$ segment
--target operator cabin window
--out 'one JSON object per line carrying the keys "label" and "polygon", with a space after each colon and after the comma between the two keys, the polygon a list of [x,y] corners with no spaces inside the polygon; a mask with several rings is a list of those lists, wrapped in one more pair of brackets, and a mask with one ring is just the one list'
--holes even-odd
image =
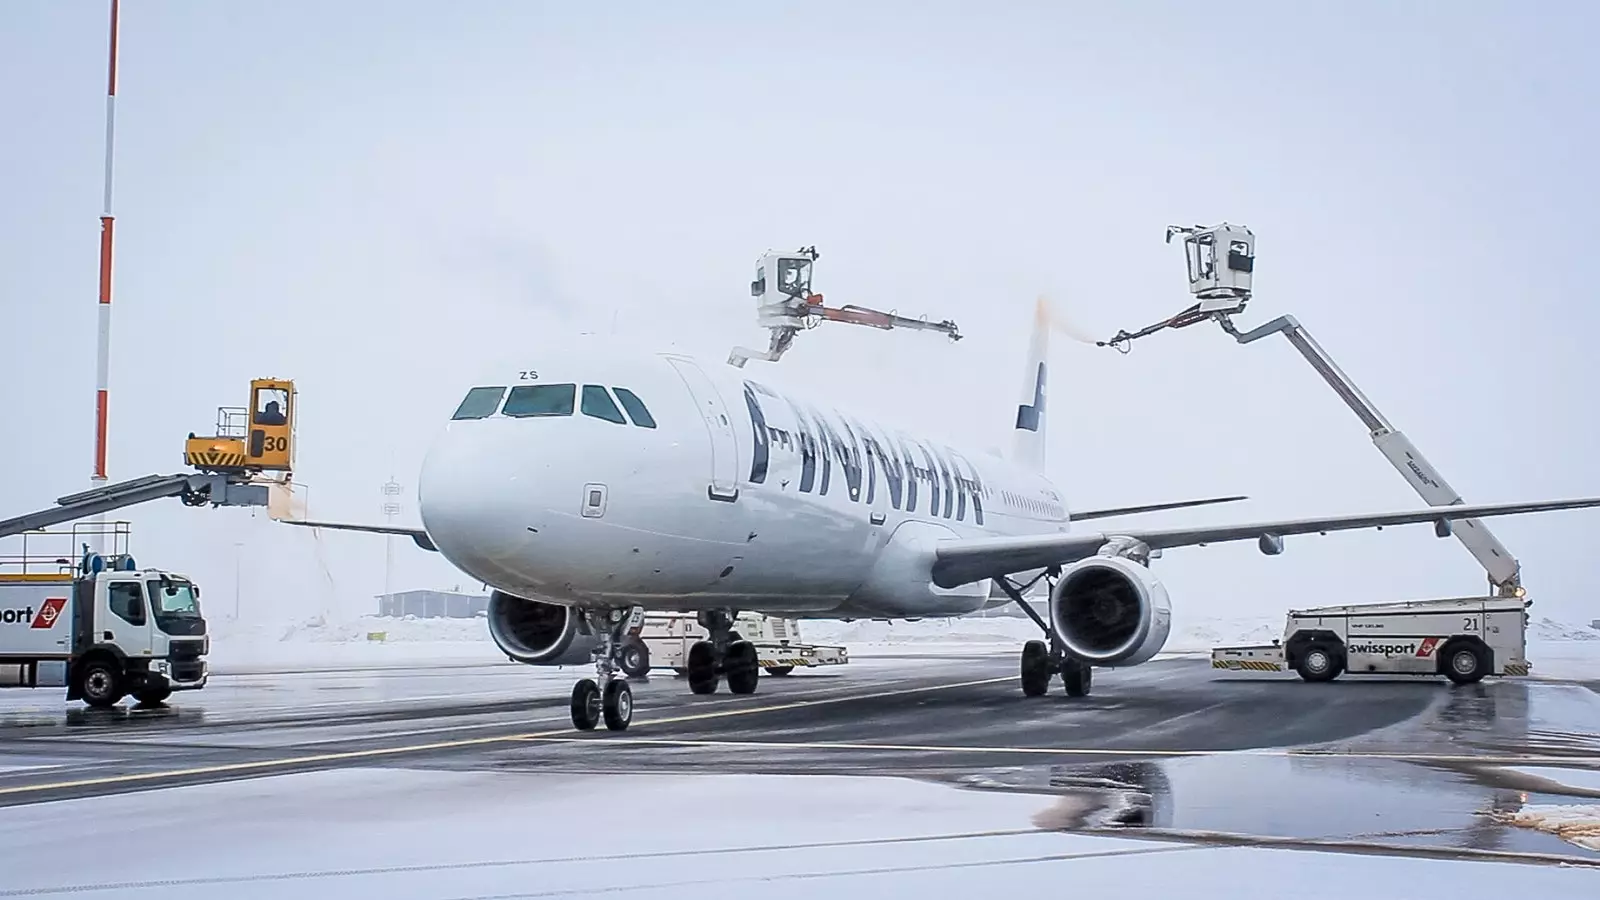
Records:
{"label": "operator cabin window", "polygon": [[583,386],[580,410],[583,415],[600,419],[618,424],[626,424],[626,421],[604,386],[587,384]]}
{"label": "operator cabin window", "polygon": [[655,421],[641,400],[631,391],[625,388],[617,387],[613,389],[618,399],[636,426],[653,429],[657,426]]}
{"label": "operator cabin window", "polygon": [[136,626],[145,624],[143,594],[139,582],[120,582],[111,584],[108,588],[108,606],[115,615]]}
{"label": "operator cabin window", "polygon": [[289,401],[288,390],[279,388],[263,388],[256,391],[253,420],[254,424],[268,426],[279,426],[287,424],[287,420]]}
{"label": "operator cabin window", "polygon": [[575,406],[576,383],[528,385],[513,387],[502,409],[502,414],[511,417],[555,417],[572,416]]}
{"label": "operator cabin window", "polygon": [[479,419],[495,414],[506,389],[503,385],[493,387],[475,387],[470,390],[453,415],[451,420]]}

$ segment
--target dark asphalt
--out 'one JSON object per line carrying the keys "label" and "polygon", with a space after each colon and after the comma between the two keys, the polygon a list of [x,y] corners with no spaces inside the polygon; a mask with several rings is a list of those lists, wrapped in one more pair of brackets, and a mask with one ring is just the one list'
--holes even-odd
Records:
{"label": "dark asphalt", "polygon": [[[243,691],[224,692],[222,678],[204,691],[175,697],[167,709],[106,711],[60,708],[0,715],[0,805],[317,768],[380,764],[626,771],[667,768],[771,773],[960,771],[1006,763],[1059,763],[1103,758],[1106,751],[1213,751],[1329,742],[1387,726],[1423,713],[1441,695],[1438,686],[1413,682],[1350,682],[1332,690],[1291,680],[1230,678],[1195,660],[1166,660],[1130,670],[1100,672],[1090,698],[1068,698],[1059,690],[1044,698],[1023,698],[1009,657],[881,660],[782,678],[764,678],[754,696],[692,695],[682,680],[660,675],[635,687],[635,722],[628,732],[579,734],[568,724],[567,693],[576,672],[537,672],[510,665],[434,675],[439,693],[419,698],[384,697],[385,686],[405,673],[375,671],[355,680],[315,674],[275,676],[291,688],[276,705],[252,705]],[[786,743],[891,744],[893,749],[787,747]],[[661,745],[653,741],[761,742],[769,746]],[[269,686],[275,675],[251,676]]]}

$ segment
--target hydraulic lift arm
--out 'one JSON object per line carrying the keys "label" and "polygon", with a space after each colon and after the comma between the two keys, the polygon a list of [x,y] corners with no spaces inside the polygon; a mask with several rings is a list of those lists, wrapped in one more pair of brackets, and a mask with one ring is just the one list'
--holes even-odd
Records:
{"label": "hydraulic lift arm", "polygon": [[59,498],[56,506],[25,515],[0,521],[0,538],[6,537],[168,497],[178,497],[188,506],[266,506],[268,487],[241,482],[237,477],[213,473],[184,474],[147,476]]}
{"label": "hydraulic lift arm", "polygon": [[[1294,317],[1285,315],[1243,333],[1231,321],[1231,315],[1242,311],[1250,298],[1255,243],[1249,230],[1224,223],[1215,227],[1168,228],[1168,241],[1175,234],[1185,234],[1191,291],[1200,302],[1175,316],[1134,333],[1124,332],[1099,344],[1126,352],[1130,341],[1167,328],[1178,328],[1213,319],[1242,345],[1276,334],[1282,334],[1366,426],[1376,448],[1430,506],[1463,505],[1464,500],[1402,432],[1395,428]],[[1480,519],[1438,523],[1437,532],[1441,538],[1453,534],[1483,567],[1494,592],[1501,597],[1522,597],[1520,564]]]}
{"label": "hydraulic lift arm", "polygon": [[[1374,445],[1430,506],[1458,505],[1466,502],[1401,431],[1395,428],[1337,365],[1294,317],[1286,315],[1246,332],[1239,332],[1226,315],[1221,315],[1218,323],[1242,345],[1280,332],[1324,379],[1367,427]],[[1442,522],[1441,527],[1447,534],[1451,531],[1486,571],[1490,585],[1500,596],[1521,596],[1520,564],[1480,519],[1467,519],[1456,522]]]}
{"label": "hydraulic lift arm", "polygon": [[735,346],[728,359],[730,365],[741,367],[750,359],[777,362],[792,345],[795,335],[824,321],[863,325],[884,330],[901,329],[936,331],[955,341],[962,339],[956,323],[950,320],[934,322],[924,318],[914,318],[854,305],[827,307],[822,295],[811,291],[812,267],[819,255],[813,246],[790,253],[768,253],[759,260],[756,278],[751,284],[751,293],[756,302],[758,325],[770,331],[769,349],[765,352]]}

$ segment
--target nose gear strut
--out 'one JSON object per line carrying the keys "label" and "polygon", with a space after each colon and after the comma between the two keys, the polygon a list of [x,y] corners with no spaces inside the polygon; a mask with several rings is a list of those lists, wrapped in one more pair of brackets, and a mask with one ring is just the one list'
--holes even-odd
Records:
{"label": "nose gear strut", "polygon": [[597,678],[580,680],[574,687],[571,697],[571,715],[574,726],[583,731],[594,730],[602,719],[609,730],[625,731],[631,722],[633,703],[631,687],[622,672],[621,658],[626,637],[643,620],[643,607],[618,607],[604,610],[583,610],[581,621],[582,628],[592,634],[597,632],[602,640],[592,653]]}

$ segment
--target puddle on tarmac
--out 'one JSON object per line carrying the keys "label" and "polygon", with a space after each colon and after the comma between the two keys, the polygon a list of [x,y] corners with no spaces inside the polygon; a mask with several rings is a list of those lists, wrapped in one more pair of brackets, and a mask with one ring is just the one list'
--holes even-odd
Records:
{"label": "puddle on tarmac", "polygon": [[1393,845],[1600,856],[1553,835],[1516,826],[1503,819],[1533,805],[1595,802],[1486,784],[1481,775],[1391,760],[1332,757],[1292,757],[1279,753],[1247,753],[1071,766],[1036,766],[984,770],[954,779],[968,788],[1054,794],[1059,799],[1034,818],[1037,827],[1069,830],[1096,827],[1157,828],[1301,839],[1352,840]]}

